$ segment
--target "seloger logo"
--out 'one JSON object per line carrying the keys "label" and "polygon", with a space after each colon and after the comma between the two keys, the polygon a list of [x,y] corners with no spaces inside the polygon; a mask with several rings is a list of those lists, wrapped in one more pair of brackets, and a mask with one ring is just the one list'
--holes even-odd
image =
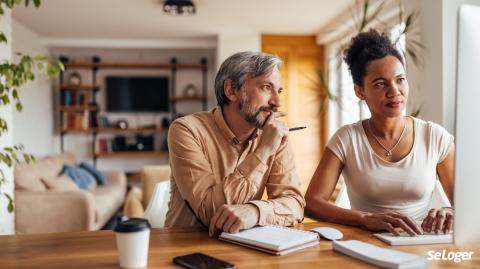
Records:
{"label": "seloger logo", "polygon": [[427,259],[430,260],[447,260],[452,261],[456,263],[458,263],[464,260],[471,260],[472,256],[474,253],[473,251],[469,252],[448,252],[444,249],[443,251],[437,251],[431,250],[427,252]]}

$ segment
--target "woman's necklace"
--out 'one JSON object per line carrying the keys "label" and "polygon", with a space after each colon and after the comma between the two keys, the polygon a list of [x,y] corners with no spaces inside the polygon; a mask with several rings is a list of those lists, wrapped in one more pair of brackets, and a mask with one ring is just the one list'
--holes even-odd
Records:
{"label": "woman's necklace", "polygon": [[396,148],[402,139],[406,129],[406,125],[407,121],[405,120],[403,129],[401,134],[396,143],[389,149],[382,144],[378,138],[373,132],[373,130],[371,124],[371,117],[368,121],[368,126],[371,134],[378,144],[387,152],[386,155],[386,156],[390,156],[392,155],[392,151]]}

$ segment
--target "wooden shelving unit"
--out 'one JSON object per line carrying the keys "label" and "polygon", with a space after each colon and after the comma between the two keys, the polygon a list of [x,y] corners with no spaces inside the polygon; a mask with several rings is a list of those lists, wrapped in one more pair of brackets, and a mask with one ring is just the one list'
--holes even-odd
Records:
{"label": "wooden shelving unit", "polygon": [[200,70],[204,68],[206,64],[174,64],[176,63],[168,64],[157,64],[135,63],[120,63],[122,62],[114,63],[88,63],[66,63],[64,68],[83,69],[88,69],[99,68],[106,69],[104,68],[121,69],[196,69]]}
{"label": "wooden shelving unit", "polygon": [[99,87],[98,85],[89,85],[83,84],[77,85],[63,84],[60,89],[63,90],[74,90],[91,91],[96,91],[100,88]]}
{"label": "wooden shelving unit", "polygon": [[161,133],[169,131],[167,130],[169,129],[159,128],[130,128],[126,129],[112,128],[98,128],[80,129],[76,129],[69,128],[65,129],[58,129],[57,132],[62,133],[112,133],[112,134],[131,133],[145,134],[152,133]]}
{"label": "wooden shelving unit", "polygon": [[206,97],[200,96],[182,97],[184,96],[173,96],[175,97],[171,97],[170,100],[172,102],[179,102],[196,101],[202,101],[202,102],[206,101]]}
{"label": "wooden shelving unit", "polygon": [[97,111],[98,109],[98,107],[94,106],[76,105],[71,105],[73,106],[60,106],[59,109],[61,112],[65,112],[82,111]]}
{"label": "wooden shelving unit", "polygon": [[[57,110],[60,115],[60,126],[56,129],[60,134],[61,151],[64,152],[64,140],[66,135],[74,133],[81,134],[87,134],[92,136],[92,156],[94,165],[96,165],[97,158],[126,158],[149,157],[168,157],[168,151],[109,151],[112,149],[111,144],[105,148],[106,139],[96,137],[100,134],[134,134],[138,135],[167,133],[168,129],[160,128],[130,128],[126,129],[110,128],[99,128],[98,112],[101,111],[101,106],[97,105],[96,100],[96,93],[101,89],[96,81],[98,69],[161,69],[170,70],[170,88],[169,93],[171,105],[170,106],[170,118],[173,119],[177,117],[176,103],[183,102],[202,102],[203,111],[207,109],[207,63],[206,59],[202,59],[200,64],[179,64],[175,58],[172,58],[169,64],[129,62],[101,62],[99,57],[93,56],[91,62],[69,62],[68,57],[59,57],[66,69],[60,75],[60,97],[64,103],[68,100],[68,104],[64,104],[60,103]],[[197,70],[202,72],[202,91],[199,96],[175,96],[177,70]],[[92,79],[91,84],[72,85],[63,81],[66,70],[87,69],[92,71]],[[79,95],[82,95],[81,102],[76,101]],[[107,150],[98,152],[102,147]],[[74,114],[78,114],[78,119]],[[68,96],[65,100],[65,95]]]}
{"label": "wooden shelving unit", "polygon": [[100,157],[128,157],[126,158],[133,157],[163,157],[168,156],[168,151],[119,151],[117,152],[96,152],[95,155],[97,158]]}

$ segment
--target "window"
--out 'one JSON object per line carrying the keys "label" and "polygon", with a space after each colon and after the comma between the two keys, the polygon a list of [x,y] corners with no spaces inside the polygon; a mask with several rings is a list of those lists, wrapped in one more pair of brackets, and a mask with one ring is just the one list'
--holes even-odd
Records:
{"label": "window", "polygon": [[[328,136],[331,137],[341,126],[353,123],[371,116],[368,107],[365,102],[358,99],[355,94],[353,87],[353,82],[346,63],[345,63],[341,57],[338,57],[338,51],[344,40],[328,45],[327,54],[329,57],[328,68],[329,72],[328,79],[329,87],[333,96],[336,96],[335,101],[329,101],[329,115]],[[396,43],[397,48],[402,54],[405,50],[405,36],[403,33],[404,23],[395,26],[391,29],[390,34],[391,40]]]}

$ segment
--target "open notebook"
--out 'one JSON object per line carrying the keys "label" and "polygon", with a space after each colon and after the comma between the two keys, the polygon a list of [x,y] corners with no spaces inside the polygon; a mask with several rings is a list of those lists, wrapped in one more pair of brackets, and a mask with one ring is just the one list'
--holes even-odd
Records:
{"label": "open notebook", "polygon": [[233,234],[224,232],[219,237],[219,239],[228,242],[259,250],[265,252],[276,255],[284,255],[307,247],[314,246],[319,244],[319,237],[317,233],[295,229],[284,227],[268,225],[270,226],[267,226],[256,227]]}

